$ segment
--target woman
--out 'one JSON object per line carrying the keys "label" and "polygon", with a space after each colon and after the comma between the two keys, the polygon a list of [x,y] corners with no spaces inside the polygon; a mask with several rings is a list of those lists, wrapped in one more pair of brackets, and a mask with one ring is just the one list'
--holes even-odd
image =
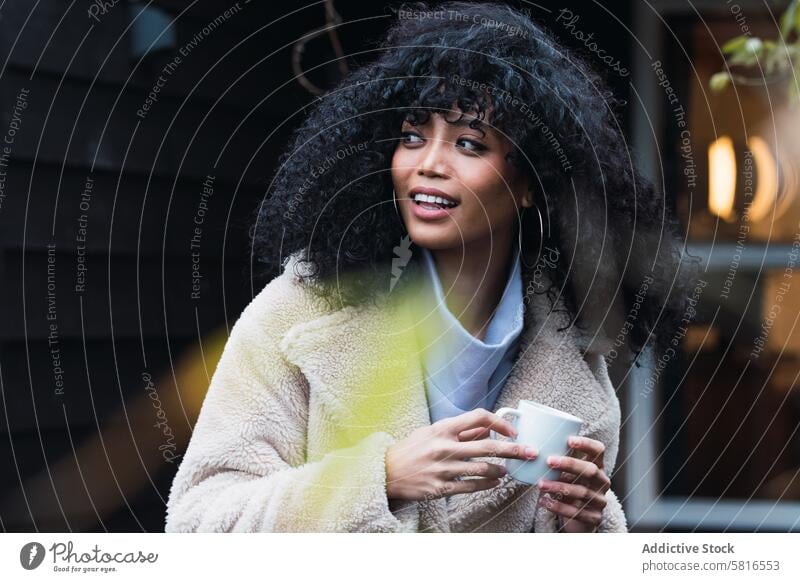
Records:
{"label": "woman", "polygon": [[[170,495],[166,531],[452,531],[563,532],[627,531],[624,511],[610,487],[619,444],[620,408],[604,359],[625,349],[635,356],[649,341],[658,352],[682,303],[668,292],[681,277],[674,225],[663,200],[633,167],[613,111],[614,102],[595,73],[520,12],[495,4],[450,3],[402,10],[375,58],[315,105],[284,156],[259,215],[253,241],[271,280],[244,311],[231,332]],[[489,429],[513,438],[515,428],[490,410],[531,399],[583,418],[581,433],[570,440],[571,454],[547,460],[562,471],[558,480],[527,485],[509,478],[503,465],[506,458],[534,459],[538,453],[507,439],[488,439]]]}

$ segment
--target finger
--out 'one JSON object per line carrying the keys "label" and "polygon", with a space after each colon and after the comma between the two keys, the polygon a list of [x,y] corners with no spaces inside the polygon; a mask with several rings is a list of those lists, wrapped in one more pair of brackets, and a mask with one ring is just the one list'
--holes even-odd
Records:
{"label": "finger", "polygon": [[480,427],[471,429],[464,431],[459,434],[459,441],[466,441],[482,439],[488,437],[490,429],[489,427]]}
{"label": "finger", "polygon": [[508,441],[502,441],[491,439],[485,439],[468,442],[458,443],[453,445],[451,454],[456,458],[461,459],[479,457],[498,457],[527,460],[535,459],[538,455],[538,451],[531,447],[527,447],[519,443]]}
{"label": "finger", "polygon": [[478,427],[488,427],[503,435],[513,438],[518,433],[512,424],[499,416],[482,408],[478,408],[466,413],[465,413],[439,421],[442,427],[451,434],[455,436],[466,430]]}
{"label": "finger", "polygon": [[539,486],[542,494],[546,493],[558,500],[581,508],[585,508],[602,512],[605,507],[607,502],[604,494],[580,484],[566,483],[555,481],[542,480]]}
{"label": "finger", "polygon": [[567,519],[573,519],[590,525],[595,527],[599,526],[601,518],[601,513],[597,511],[586,509],[581,509],[567,503],[548,497],[540,496],[538,504],[553,512]]}
{"label": "finger", "polygon": [[495,487],[501,483],[501,479],[495,478],[477,478],[458,481],[448,481],[443,487],[444,495],[447,496],[484,490]]}
{"label": "finger", "polygon": [[588,460],[589,455],[585,452],[571,447],[566,455],[566,456],[570,456],[576,458],[584,460]]}
{"label": "finger", "polygon": [[599,483],[598,481],[590,479],[585,476],[575,474],[567,472],[562,472],[557,480],[559,482],[583,484],[584,485],[591,488],[599,488],[599,491],[604,494],[610,488],[610,484]]}
{"label": "finger", "polygon": [[559,476],[557,480],[562,482],[573,483],[578,481],[579,479],[578,475],[568,472],[562,471]]}
{"label": "finger", "polygon": [[593,489],[598,489],[602,486],[610,487],[610,480],[601,468],[588,461],[567,456],[551,456],[546,460],[549,467],[558,469],[572,473],[578,476],[578,480],[584,480],[592,484],[598,485]]}
{"label": "finger", "polygon": [[504,466],[493,463],[485,462],[452,462],[442,473],[442,477],[447,480],[464,477],[500,478],[507,474],[507,470]]}
{"label": "finger", "polygon": [[585,459],[595,464],[602,469],[604,468],[603,462],[604,458],[605,447],[604,443],[598,440],[583,436],[573,436],[568,439],[569,447],[574,451],[579,451],[585,454]]}
{"label": "finger", "polygon": [[[556,498],[557,501],[561,501],[562,503],[566,503],[578,509],[582,509],[584,505],[580,502],[575,500],[569,501],[565,499],[560,499]],[[565,520],[565,517],[560,519]]]}

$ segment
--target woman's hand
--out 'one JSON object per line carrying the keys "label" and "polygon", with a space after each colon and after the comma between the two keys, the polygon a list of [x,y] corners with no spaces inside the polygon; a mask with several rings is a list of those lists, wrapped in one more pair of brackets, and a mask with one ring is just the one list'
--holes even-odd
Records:
{"label": "woman's hand", "polygon": [[603,459],[605,447],[602,442],[586,437],[573,437],[568,440],[570,448],[583,454],[583,459],[567,456],[554,456],[547,459],[548,466],[563,470],[558,481],[540,480],[539,485],[540,489],[539,504],[557,514],[563,532],[571,533],[586,532],[595,532],[600,522],[602,512],[606,505],[605,493],[610,489],[610,478],[605,474]]}
{"label": "woman's hand", "polygon": [[[429,426],[422,427],[388,448],[385,460],[386,467],[387,497],[391,499],[423,500],[488,489],[498,485],[501,477],[507,473],[504,466],[488,462],[470,462],[465,460],[474,457],[499,457],[529,460],[535,458],[539,452],[517,443],[486,438],[490,429],[512,438],[516,436],[516,431],[511,423],[485,409],[480,408],[454,417],[443,419]],[[474,479],[456,480],[465,476],[479,477]]]}

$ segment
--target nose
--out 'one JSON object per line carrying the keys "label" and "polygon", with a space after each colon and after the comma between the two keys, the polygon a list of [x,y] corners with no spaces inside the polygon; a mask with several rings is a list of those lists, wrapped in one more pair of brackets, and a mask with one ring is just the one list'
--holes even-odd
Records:
{"label": "nose", "polygon": [[418,167],[417,172],[419,176],[436,177],[447,177],[449,172],[447,158],[446,149],[448,145],[447,142],[439,138],[431,138],[424,149]]}

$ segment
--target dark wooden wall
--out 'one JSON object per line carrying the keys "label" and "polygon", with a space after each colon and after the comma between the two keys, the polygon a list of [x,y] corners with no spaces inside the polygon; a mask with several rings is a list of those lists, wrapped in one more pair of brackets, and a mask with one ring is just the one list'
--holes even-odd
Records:
{"label": "dark wooden wall", "polygon": [[[176,20],[174,45],[142,58],[132,51],[132,18],[138,9],[121,2],[94,20],[88,16],[86,4],[44,0],[32,12],[33,2],[7,1],[0,11],[0,59],[4,64],[0,94],[0,134],[6,135],[21,89],[28,93],[11,151],[0,215],[0,369],[3,395],[0,427],[0,496],[6,509],[0,513],[4,530],[67,530],[94,514],[90,503],[71,504],[65,499],[82,494],[53,487],[43,493],[60,499],[43,499],[35,486],[49,470],[114,420],[125,402],[143,394],[142,373],[166,374],[182,352],[198,344],[198,336],[233,323],[251,297],[248,233],[251,213],[259,202],[291,125],[279,125],[311,96],[294,82],[277,89],[290,76],[289,51],[280,47],[305,30],[323,24],[322,12],[313,9],[283,25],[267,26],[274,17],[264,6],[244,5],[203,39],[168,77],[156,103],[142,119],[137,113],[166,63],[205,26],[226,10],[227,2],[198,2]],[[128,503],[88,529],[163,530],[164,503],[176,465],[163,462],[150,476],[154,484],[128,492]],[[192,300],[190,243],[205,176],[216,176],[202,230],[200,300]],[[76,293],[81,197],[88,177],[94,182],[86,222],[85,291]],[[48,245],[54,245],[55,320],[47,320]],[[97,487],[114,488],[113,478],[122,465],[139,463],[132,453],[128,458],[112,458]],[[58,394],[51,350],[57,346],[63,373],[63,394]],[[153,430],[154,418],[141,417],[130,425],[131,436]],[[171,18],[189,3],[161,4]],[[185,422],[179,408],[165,411],[170,423]],[[56,323],[58,344],[48,343],[49,324]],[[23,482],[32,511],[12,511],[24,505]],[[73,509],[53,511],[60,503]]]}

